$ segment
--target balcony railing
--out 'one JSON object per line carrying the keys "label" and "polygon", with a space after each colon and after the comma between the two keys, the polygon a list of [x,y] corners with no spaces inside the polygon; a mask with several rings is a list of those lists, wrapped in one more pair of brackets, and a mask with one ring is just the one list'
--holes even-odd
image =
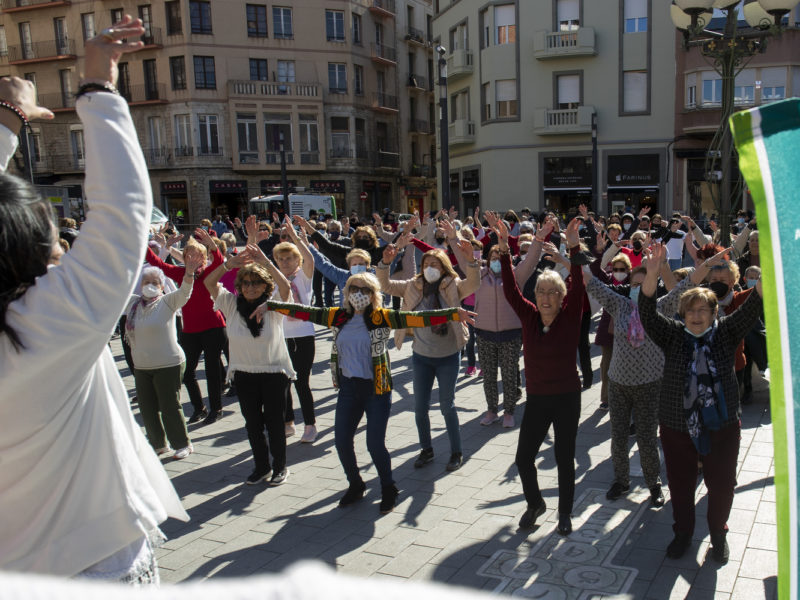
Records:
{"label": "balcony railing", "polygon": [[69,5],[72,3],[68,0],[2,0],[1,4],[3,12],[18,12],[35,9],[46,8]]}
{"label": "balcony railing", "polygon": [[353,150],[348,147],[346,148],[342,147],[328,148],[328,158],[332,160],[349,159],[353,158]]}
{"label": "balcony railing", "polygon": [[149,168],[165,167],[169,165],[170,159],[169,148],[161,146],[163,147],[142,148],[146,163]]}
{"label": "balcony railing", "polygon": [[594,29],[589,27],[581,27],[575,30],[554,32],[538,31],[534,37],[534,55],[537,59],[560,58],[571,56],[584,56],[597,54]]}
{"label": "balcony railing", "polygon": [[39,94],[37,96],[39,104],[54,111],[65,110],[74,110],[75,106],[75,98],[73,93],[69,92],[63,93]]}
{"label": "balcony railing", "polygon": [[371,96],[373,109],[385,112],[398,112],[398,99],[396,96],[387,94],[382,92],[374,92]]}
{"label": "balcony railing", "polygon": [[230,95],[235,96],[287,97],[310,98],[321,98],[321,92],[319,83],[309,82],[272,82],[252,80],[230,80],[228,83]]}
{"label": "balcony railing", "polygon": [[471,74],[474,70],[473,61],[473,56],[472,51],[464,49],[454,49],[452,53],[447,57],[447,75],[448,79],[456,78],[465,75]]}
{"label": "balcony railing", "polygon": [[375,160],[374,165],[376,168],[393,169],[399,169],[400,165],[400,160],[399,153],[393,150],[379,149],[375,152]]}
{"label": "balcony railing", "polygon": [[584,133],[592,133],[591,123],[594,106],[580,106],[574,109],[535,109],[534,114],[534,131],[540,135]]}
{"label": "balcony railing", "polygon": [[[265,153],[266,157],[266,164],[271,165],[281,165],[280,151],[268,151]],[[294,151],[285,151],[287,165],[294,165]]]}
{"label": "balcony railing", "polygon": [[461,144],[474,143],[475,139],[475,126],[474,122],[466,119],[458,119],[449,124],[448,131],[449,145],[456,145]]}
{"label": "balcony railing", "polygon": [[413,42],[422,45],[426,45],[426,39],[425,35],[423,31],[410,26],[407,28],[407,32],[405,36],[406,41]]}
{"label": "balcony railing", "polygon": [[428,165],[422,165],[412,164],[409,169],[409,175],[413,177],[436,177],[436,172],[434,167],[433,169]]}
{"label": "balcony railing", "polygon": [[75,58],[75,44],[73,39],[62,39],[60,40],[44,41],[12,46],[8,46],[8,59],[10,64],[29,61],[33,62],[40,62],[50,60],[59,60],[69,58]]}
{"label": "balcony railing", "polygon": [[379,63],[394,65],[397,61],[397,54],[395,48],[382,44],[377,44],[373,43],[371,46],[371,52],[372,60]]}
{"label": "balcony railing", "polygon": [[300,164],[311,165],[316,165],[320,164],[320,154],[318,151],[312,152],[306,152],[300,151]]}
{"label": "balcony railing", "polygon": [[428,92],[433,91],[433,81],[426,76],[418,74],[410,73],[409,72],[407,80],[407,86],[414,89],[428,91]]}
{"label": "balcony railing", "polygon": [[424,120],[413,119],[409,121],[409,132],[415,133],[428,134],[433,133],[429,122]]}
{"label": "balcony railing", "polygon": [[165,84],[142,84],[130,86],[119,86],[120,94],[131,104],[162,101],[166,101],[166,88]]}
{"label": "balcony railing", "polygon": [[47,157],[49,164],[51,170],[55,172],[68,172],[83,171],[85,167],[85,160],[83,156],[71,153],[69,154],[51,154]]}
{"label": "balcony railing", "polygon": [[225,155],[222,147],[215,148],[203,147],[181,146],[173,149],[173,158],[182,163],[203,164],[205,165],[216,164],[224,162]]}
{"label": "balcony railing", "polygon": [[373,0],[369,6],[369,11],[377,16],[384,17],[393,17],[396,13],[396,4],[395,0]]}
{"label": "balcony railing", "polygon": [[161,28],[151,26],[140,39],[144,44],[145,48],[152,47],[160,47],[163,45],[162,38],[162,32]]}

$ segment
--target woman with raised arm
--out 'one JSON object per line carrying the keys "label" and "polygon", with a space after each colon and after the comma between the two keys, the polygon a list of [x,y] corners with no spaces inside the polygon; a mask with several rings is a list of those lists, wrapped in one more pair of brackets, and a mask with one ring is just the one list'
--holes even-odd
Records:
{"label": "woman with raised arm", "polygon": [[665,358],[659,410],[660,433],[673,509],[673,530],[675,535],[666,552],[669,558],[681,558],[691,544],[695,523],[695,496],[699,460],[702,464],[704,481],[708,491],[707,521],[711,537],[712,557],[723,564],[728,561],[727,522],[734,495],[740,435],[738,386],[734,371],[735,349],[757,320],[762,306],[762,288],[760,279],[753,294],[732,314],[718,319],[719,307],[716,295],[709,288],[694,288],[684,293],[678,306],[679,321],[657,313],[655,296],[659,265],[667,255],[664,246],[656,245],[648,252],[647,273],[638,299],[641,318],[646,334],[663,350]]}
{"label": "woman with raised arm", "polygon": [[319,325],[333,328],[331,371],[334,386],[339,390],[335,418],[335,442],[338,455],[350,485],[338,503],[341,508],[363,499],[366,488],[357,464],[354,448],[354,437],[362,417],[367,416],[367,448],[378,472],[381,488],[380,512],[385,514],[393,510],[399,492],[392,477],[390,454],[385,446],[385,436],[391,405],[392,382],[388,349],[391,328],[421,328],[447,324],[451,321],[472,322],[473,313],[457,308],[418,312],[403,312],[383,308],[379,282],[373,274],[360,273],[351,275],[345,287],[345,302],[343,308],[321,308],[271,302],[265,302],[253,315],[258,319],[268,311],[276,311],[289,317],[307,320]]}
{"label": "woman with raised arm", "polygon": [[[498,222],[496,229],[498,235],[504,295],[522,324],[523,352],[526,376],[527,404],[520,429],[516,460],[528,506],[520,521],[520,528],[531,528],[547,508],[538,484],[535,459],[551,425],[554,430],[555,455],[558,473],[559,500],[558,507],[559,516],[557,529],[560,534],[567,535],[572,531],[571,517],[575,487],[575,451],[580,412],[581,383],[576,369],[575,358],[578,346],[585,289],[580,265],[571,264],[571,284],[568,291],[562,278],[554,271],[548,270],[539,275],[535,289],[536,305],[525,299],[515,279],[512,267],[506,227]],[[566,231],[567,245],[571,258],[580,253],[577,219],[572,219]]]}
{"label": "woman with raised arm", "polygon": [[[91,207],[78,239],[58,264],[60,246],[51,207],[29,183],[11,175],[0,175],[0,221],[4,224],[0,241],[0,380],[4,389],[0,401],[0,444],[4,457],[0,475],[0,569],[67,577],[82,576],[138,583],[159,581],[152,541],[162,536],[157,525],[168,517],[189,520],[170,481],[130,412],[127,395],[107,343],[135,285],[146,246],[152,206],[151,183],[127,104],[113,86],[120,56],[143,46],[137,39],[145,32],[140,21],[127,16],[85,44],[84,73],[75,106],[84,128],[86,159],[85,192]],[[0,83],[0,164],[5,165],[16,149],[16,135],[27,118],[52,118],[52,113],[36,105],[34,85],[19,78],[1,78]]]}

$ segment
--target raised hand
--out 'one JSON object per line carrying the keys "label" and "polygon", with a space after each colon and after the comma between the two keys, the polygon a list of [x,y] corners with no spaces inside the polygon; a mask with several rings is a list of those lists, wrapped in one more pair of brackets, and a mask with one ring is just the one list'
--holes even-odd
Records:
{"label": "raised hand", "polygon": [[444,219],[440,222],[440,226],[444,232],[447,239],[451,240],[457,237],[457,233],[452,223],[448,219]]}
{"label": "raised hand", "polygon": [[565,234],[566,234],[567,246],[571,248],[579,245],[580,240],[579,235],[579,229],[578,231],[579,224],[577,219],[572,219],[566,229]]}
{"label": "raised hand", "polygon": [[346,237],[349,235],[350,226],[350,222],[348,218],[347,217],[343,217],[340,222],[341,222],[342,228],[342,235]]}
{"label": "raised hand", "polygon": [[[230,268],[240,268],[250,263],[254,262],[252,247],[259,248],[253,245],[249,245],[243,250],[236,255],[229,257],[226,264]],[[257,250],[261,253],[260,249]]]}
{"label": "raised hand", "polygon": [[509,233],[508,229],[505,224],[502,220],[497,220],[493,228],[496,233],[498,237],[498,243],[499,247],[502,252],[507,252],[509,249],[508,243]]}
{"label": "raised hand", "polygon": [[397,247],[393,244],[387,244],[383,251],[382,262],[387,265],[391,265],[398,253]]}
{"label": "raised hand", "polygon": [[216,250],[216,245],[213,240],[209,234],[205,229],[201,228],[195,228],[194,234],[205,247],[210,251]]}
{"label": "raised hand", "polygon": [[713,220],[712,220],[710,221],[709,222],[709,226],[713,233],[714,232],[715,233],[719,228],[717,223]]}
{"label": "raised hand", "polygon": [[395,242],[395,245],[398,250],[405,248],[411,241],[413,237],[411,230],[407,228],[407,230],[400,235]]}
{"label": "raised hand", "polygon": [[258,224],[256,215],[251,215],[246,218],[245,224],[245,229],[248,241],[256,241],[258,234]]}
{"label": "raised hand", "polygon": [[[315,230],[306,219],[299,215],[295,215],[293,218],[295,224],[297,224],[300,228],[308,233],[313,234]],[[349,220],[348,222],[348,228],[349,226]]]}
{"label": "raised hand", "polygon": [[638,217],[641,220],[642,217],[646,215],[650,212],[651,208],[650,206],[645,206],[640,209]]}
{"label": "raised hand", "polygon": [[158,232],[153,234],[153,236],[152,240],[156,242],[161,248],[165,248],[166,246],[166,239],[162,231],[161,230]]}
{"label": "raised hand", "polygon": [[467,310],[459,306],[458,310],[459,320],[470,325],[475,325],[475,317],[477,317],[477,313]]}
{"label": "raised hand", "polygon": [[177,235],[173,235],[166,239],[166,247],[168,248],[172,246],[176,243],[180,241],[184,238],[184,234],[175,234]]}
{"label": "raised hand", "polygon": [[241,228],[242,227],[242,223],[239,217],[235,217],[233,223],[234,221],[234,224],[237,228]]}
{"label": "raised hand", "polygon": [[645,264],[648,275],[653,273],[658,274],[663,262],[666,258],[666,247],[659,243],[655,243],[644,250],[644,254],[643,263]]}
{"label": "raised hand", "polygon": [[263,266],[271,266],[272,264],[257,244],[248,244],[243,252],[247,253],[251,260]]}
{"label": "raised hand", "polygon": [[378,213],[376,212],[372,214],[373,218],[374,224],[381,225],[382,223],[382,219]]}
{"label": "raised hand", "polygon": [[537,224],[537,230],[535,238],[541,239],[548,239],[552,232],[554,228],[554,224],[548,219],[545,223],[541,224]]}
{"label": "raised hand", "polygon": [[[29,120],[39,119],[52,120],[55,116],[49,109],[39,106],[36,101],[36,92],[34,84],[30,81],[16,77],[3,77],[0,81],[0,99],[11,103],[19,107]],[[8,122],[9,128],[13,127],[12,131],[19,131],[22,121],[9,111],[3,111],[5,117],[9,117]]]}
{"label": "raised hand", "polygon": [[480,207],[476,207],[474,213],[473,220],[474,218],[475,225],[476,227],[480,227]]}
{"label": "raised hand", "polygon": [[691,217],[687,215],[682,215],[681,218],[690,230],[692,230],[696,227],[695,223]]}
{"label": "raised hand", "polygon": [[466,256],[472,257],[473,248],[472,244],[467,240],[461,238],[458,242],[454,242],[460,251],[462,253]]}
{"label": "raised hand", "polygon": [[496,224],[499,220],[496,214],[492,211],[485,211],[484,216],[489,225],[490,229],[494,229]]}
{"label": "raised hand", "polygon": [[727,260],[728,256],[732,255],[733,247],[731,246],[721,251],[705,261],[706,267],[711,268],[720,265],[726,260]]}
{"label": "raised hand", "polygon": [[596,240],[596,244],[598,248],[605,249],[607,241],[606,233],[601,230],[598,230]]}
{"label": "raised hand", "polygon": [[144,33],[145,29],[140,19],[135,19],[126,14],[123,18],[112,26],[103,30],[96,36],[85,42],[85,54],[83,83],[116,83],[118,74],[118,63],[123,54],[136,51],[142,48],[144,44],[141,40],[130,42],[122,41],[126,39],[136,39]]}
{"label": "raised hand", "polygon": [[187,254],[189,255],[184,254],[184,260],[185,274],[193,276],[197,272],[199,268],[203,266],[205,262],[200,253],[196,252],[191,252]]}

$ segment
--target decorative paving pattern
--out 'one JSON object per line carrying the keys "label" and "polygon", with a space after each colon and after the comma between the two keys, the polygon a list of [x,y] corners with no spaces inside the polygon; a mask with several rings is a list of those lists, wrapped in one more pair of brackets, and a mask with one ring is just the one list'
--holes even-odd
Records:
{"label": "decorative paving pattern", "polygon": [[589,489],[579,498],[573,511],[573,533],[568,537],[559,536],[551,522],[544,522],[541,527],[553,527],[553,531],[542,539],[525,554],[519,550],[498,550],[478,571],[478,575],[501,580],[493,592],[542,600],[582,600],[601,595],[614,595],[628,592],[639,571],[635,568],[613,565],[612,561],[624,542],[648,506],[649,493],[644,489],[612,503],[606,499],[604,490]]}

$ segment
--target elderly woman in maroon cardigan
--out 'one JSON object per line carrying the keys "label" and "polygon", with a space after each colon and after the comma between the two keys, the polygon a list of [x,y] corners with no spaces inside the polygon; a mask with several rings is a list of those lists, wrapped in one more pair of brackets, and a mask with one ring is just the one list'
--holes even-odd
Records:
{"label": "elderly woman in maroon cardigan", "polygon": [[580,265],[574,257],[580,254],[578,220],[572,220],[566,231],[567,244],[572,261],[569,291],[557,272],[549,270],[539,276],[535,289],[536,305],[525,299],[516,282],[511,266],[507,228],[499,221],[496,228],[499,240],[504,295],[521,322],[527,393],[527,402],[520,430],[516,461],[528,506],[520,521],[520,528],[531,528],[547,508],[538,484],[535,458],[552,423],[554,430],[555,457],[558,471],[559,503],[558,533],[567,535],[572,532],[571,516],[575,487],[575,446],[580,414],[581,383],[576,368],[575,358],[579,341],[585,289]]}

